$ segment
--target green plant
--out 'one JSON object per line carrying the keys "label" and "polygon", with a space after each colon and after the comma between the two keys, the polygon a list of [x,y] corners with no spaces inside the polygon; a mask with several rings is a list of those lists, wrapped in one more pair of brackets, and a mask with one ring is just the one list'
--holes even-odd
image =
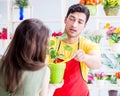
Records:
{"label": "green plant", "polygon": [[99,31],[101,30],[97,30],[90,32],[86,32],[85,35],[85,37],[96,43],[100,43],[100,39],[101,40],[103,36],[101,32]]}
{"label": "green plant", "polygon": [[[55,41],[51,39],[50,42],[50,46],[49,53],[51,60],[52,58],[55,64],[57,59],[57,58],[62,56],[63,58],[64,54],[60,54],[57,52],[59,51],[54,48],[55,44]],[[52,36],[57,38],[58,39],[63,40],[67,38],[67,34],[63,34],[60,32],[56,33],[55,31],[52,35]],[[68,45],[67,45],[63,47],[65,48],[63,49],[70,51],[73,49]]]}
{"label": "green plant", "polygon": [[23,8],[28,6],[28,0],[15,0],[15,4],[20,7],[24,7]]}
{"label": "green plant", "polygon": [[120,70],[120,54],[101,54],[102,60],[102,64],[106,66],[111,69],[113,69]]}
{"label": "green plant", "polygon": [[114,43],[118,43],[120,40],[120,27],[118,27],[118,28],[110,25],[110,23],[106,23],[108,24],[105,24],[104,28],[107,29],[106,35],[107,33],[107,39],[111,39]]}
{"label": "green plant", "polygon": [[116,6],[120,6],[120,0],[103,0],[103,5],[105,6],[109,6],[113,7]]}
{"label": "green plant", "polygon": [[116,75],[107,75],[106,77],[106,81],[107,79],[110,83],[115,84],[116,84],[116,80],[117,80],[115,76]]}

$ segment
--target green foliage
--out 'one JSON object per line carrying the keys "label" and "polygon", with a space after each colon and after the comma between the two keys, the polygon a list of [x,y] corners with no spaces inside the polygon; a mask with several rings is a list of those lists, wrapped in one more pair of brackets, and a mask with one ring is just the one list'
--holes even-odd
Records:
{"label": "green foliage", "polygon": [[103,0],[103,5],[106,6],[110,6],[112,7],[117,6],[115,7],[120,6],[120,0]]}
{"label": "green foliage", "polygon": [[116,43],[118,43],[120,40],[120,38],[118,34],[114,33],[113,33],[108,36]]}
{"label": "green foliage", "polygon": [[116,84],[116,80],[117,80],[115,76],[116,75],[107,75],[106,80],[110,81],[111,82],[109,83]]}
{"label": "green foliage", "polygon": [[[59,51],[54,48],[55,42],[54,40],[50,40],[50,45],[49,54],[51,59],[54,59],[54,62],[56,62],[56,59],[59,57],[63,57],[64,55],[63,54],[59,54],[58,52]],[[62,36],[57,36],[55,37],[61,40],[63,40],[67,38],[67,35],[65,34],[60,35]],[[65,45],[67,46],[64,46],[65,50],[70,51],[72,51],[72,47],[69,46],[69,45]]]}
{"label": "green foliage", "polygon": [[15,0],[15,4],[20,7],[24,7],[23,8],[28,6],[28,0]]}
{"label": "green foliage", "polygon": [[112,69],[120,70],[120,54],[101,54],[102,58],[102,64],[106,65],[107,66]]}

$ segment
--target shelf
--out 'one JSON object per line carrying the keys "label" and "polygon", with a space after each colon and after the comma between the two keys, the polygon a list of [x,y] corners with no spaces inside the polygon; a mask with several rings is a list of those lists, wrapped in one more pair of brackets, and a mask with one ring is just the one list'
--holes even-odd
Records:
{"label": "shelf", "polygon": [[88,88],[91,89],[95,89],[104,90],[104,89],[111,90],[120,90],[120,86],[116,84],[105,84],[102,86],[103,85],[100,86],[96,84],[88,84]]}

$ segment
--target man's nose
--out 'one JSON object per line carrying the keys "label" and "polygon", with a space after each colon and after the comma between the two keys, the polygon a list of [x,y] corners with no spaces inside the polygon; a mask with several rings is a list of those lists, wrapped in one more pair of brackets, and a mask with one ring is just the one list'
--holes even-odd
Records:
{"label": "man's nose", "polygon": [[78,24],[78,22],[76,21],[74,22],[73,23],[73,27],[76,27]]}

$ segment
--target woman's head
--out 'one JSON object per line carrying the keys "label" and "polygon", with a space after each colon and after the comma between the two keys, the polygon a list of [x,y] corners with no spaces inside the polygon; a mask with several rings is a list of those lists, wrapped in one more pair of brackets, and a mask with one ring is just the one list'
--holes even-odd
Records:
{"label": "woman's head", "polygon": [[[15,31],[15,33],[8,50],[8,52],[12,53],[10,55],[14,57],[15,59],[16,57],[17,62],[21,63],[18,65],[22,67],[23,67],[23,70],[25,66],[33,65],[37,63],[37,62],[41,62],[44,63],[46,54],[46,49],[48,41],[47,42],[49,35],[49,30],[40,20],[36,19],[27,19],[25,20],[19,24]],[[26,62],[26,65],[25,64]]]}
{"label": "woman's head", "polygon": [[10,92],[14,91],[15,85],[16,87],[19,83],[21,79],[22,75],[22,70],[29,70],[34,71],[39,69],[43,67],[45,64],[44,65],[45,60],[47,44],[48,44],[49,30],[40,20],[36,19],[27,19],[23,21],[18,25],[18,26],[15,31],[15,32],[14,36],[6,52],[3,57],[3,63],[1,69],[2,69],[1,72],[3,75],[5,79],[4,79],[5,81],[6,91],[10,91]]}

